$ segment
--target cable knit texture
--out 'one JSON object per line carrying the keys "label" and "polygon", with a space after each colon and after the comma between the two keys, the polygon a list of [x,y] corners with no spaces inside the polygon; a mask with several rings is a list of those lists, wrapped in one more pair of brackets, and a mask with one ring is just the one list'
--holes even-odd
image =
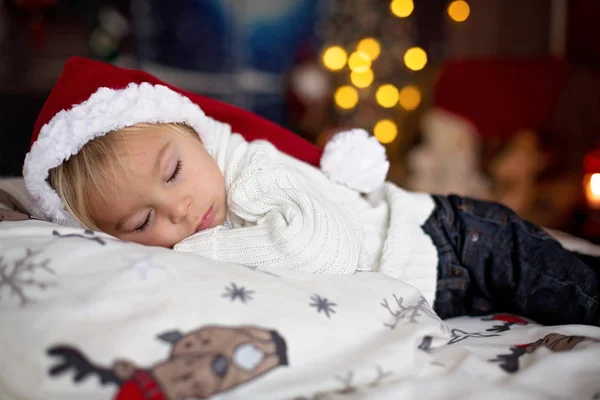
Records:
{"label": "cable knit texture", "polygon": [[224,225],[196,233],[176,245],[175,250],[198,253],[212,259],[266,268],[288,268],[318,273],[351,274],[357,271],[379,271],[400,279],[417,287],[432,305],[435,292],[437,263],[437,253],[430,238],[420,228],[433,209],[433,201],[429,195],[406,192],[392,184],[387,184],[367,196],[332,181],[316,168],[286,155],[266,141],[246,142],[241,135],[228,133],[221,125],[217,145],[209,151],[223,172],[228,198],[228,217]]}
{"label": "cable knit texture", "polygon": [[[357,212],[348,205],[352,202],[353,192],[342,187],[329,187],[327,179],[312,179],[301,170],[294,168],[292,163],[270,143],[263,141],[248,143],[239,135],[233,133],[214,156],[224,174],[227,193],[229,229],[222,226],[197,233],[175,246],[175,250],[195,252],[217,260],[233,262],[260,267],[281,267],[323,273],[352,274],[356,270],[363,245],[363,235]],[[338,204],[323,194],[333,191],[338,193],[333,199],[340,199]]]}

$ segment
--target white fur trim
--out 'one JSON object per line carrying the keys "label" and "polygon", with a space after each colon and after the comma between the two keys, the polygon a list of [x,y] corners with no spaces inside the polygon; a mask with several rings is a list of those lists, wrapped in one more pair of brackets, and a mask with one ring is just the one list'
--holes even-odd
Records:
{"label": "white fur trim", "polygon": [[88,100],[69,109],[60,111],[47,124],[42,127],[39,135],[25,159],[23,171],[26,186],[31,198],[32,211],[35,216],[66,226],[81,226],[68,213],[58,194],[52,189],[48,182],[49,170],[56,167],[76,153],[89,141],[106,133],[139,123],[169,123],[180,122],[187,123],[198,132],[207,150],[211,151],[215,143],[214,135],[226,125],[206,116],[199,106],[186,97],[162,85],[153,85],[149,83],[132,84],[121,90],[99,88]]}
{"label": "white fur trim", "polygon": [[364,129],[354,129],[336,134],[326,145],[320,163],[322,172],[332,180],[364,193],[370,193],[384,184],[389,168],[389,161],[387,160],[385,148],[374,136],[370,136]]}

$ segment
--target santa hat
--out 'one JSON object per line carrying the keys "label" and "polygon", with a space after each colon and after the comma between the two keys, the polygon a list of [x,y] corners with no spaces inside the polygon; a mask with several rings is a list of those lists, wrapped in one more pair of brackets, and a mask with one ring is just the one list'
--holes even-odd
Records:
{"label": "santa hat", "polygon": [[35,216],[63,225],[72,226],[79,225],[67,212],[61,199],[48,183],[49,170],[58,166],[75,154],[88,142],[109,132],[140,123],[186,123],[197,131],[206,147],[210,150],[215,143],[215,138],[230,125],[233,131],[241,133],[247,140],[267,139],[282,151],[314,165],[320,162],[323,172],[332,179],[362,192],[368,192],[382,184],[389,166],[385,156],[385,150],[375,139],[362,130],[354,130],[340,133],[327,145],[323,154],[312,145],[282,128],[251,113],[223,103],[181,90],[164,82],[145,72],[127,69],[78,57],[72,57],[67,62],[60,77],[45,104],[35,124],[30,151],[26,156],[23,171],[25,183],[31,198],[31,208]]}

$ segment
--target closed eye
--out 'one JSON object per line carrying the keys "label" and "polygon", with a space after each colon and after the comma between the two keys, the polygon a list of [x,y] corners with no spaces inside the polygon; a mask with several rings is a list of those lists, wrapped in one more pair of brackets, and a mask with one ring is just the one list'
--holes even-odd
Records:
{"label": "closed eye", "polygon": [[147,216],[144,222],[139,226],[135,229],[138,232],[142,232],[148,229],[151,223],[152,213],[152,211],[150,211],[147,215]]}
{"label": "closed eye", "polygon": [[180,160],[178,160],[175,168],[172,174],[168,180],[167,179],[167,183],[173,182],[179,175],[181,171],[182,167],[182,161]]}

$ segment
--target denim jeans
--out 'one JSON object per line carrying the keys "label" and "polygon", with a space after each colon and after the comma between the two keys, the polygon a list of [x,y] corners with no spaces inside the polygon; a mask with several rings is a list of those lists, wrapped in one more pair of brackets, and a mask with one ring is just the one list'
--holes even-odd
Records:
{"label": "denim jeans", "polygon": [[513,211],[499,204],[451,195],[453,196],[434,196],[436,207],[422,228],[432,239],[438,251],[439,258],[437,291],[434,308],[443,319],[463,315],[480,315],[498,312],[508,312],[517,314],[547,325],[576,323],[594,325],[600,325],[600,258],[586,257],[565,249],[542,229],[522,219]]}

